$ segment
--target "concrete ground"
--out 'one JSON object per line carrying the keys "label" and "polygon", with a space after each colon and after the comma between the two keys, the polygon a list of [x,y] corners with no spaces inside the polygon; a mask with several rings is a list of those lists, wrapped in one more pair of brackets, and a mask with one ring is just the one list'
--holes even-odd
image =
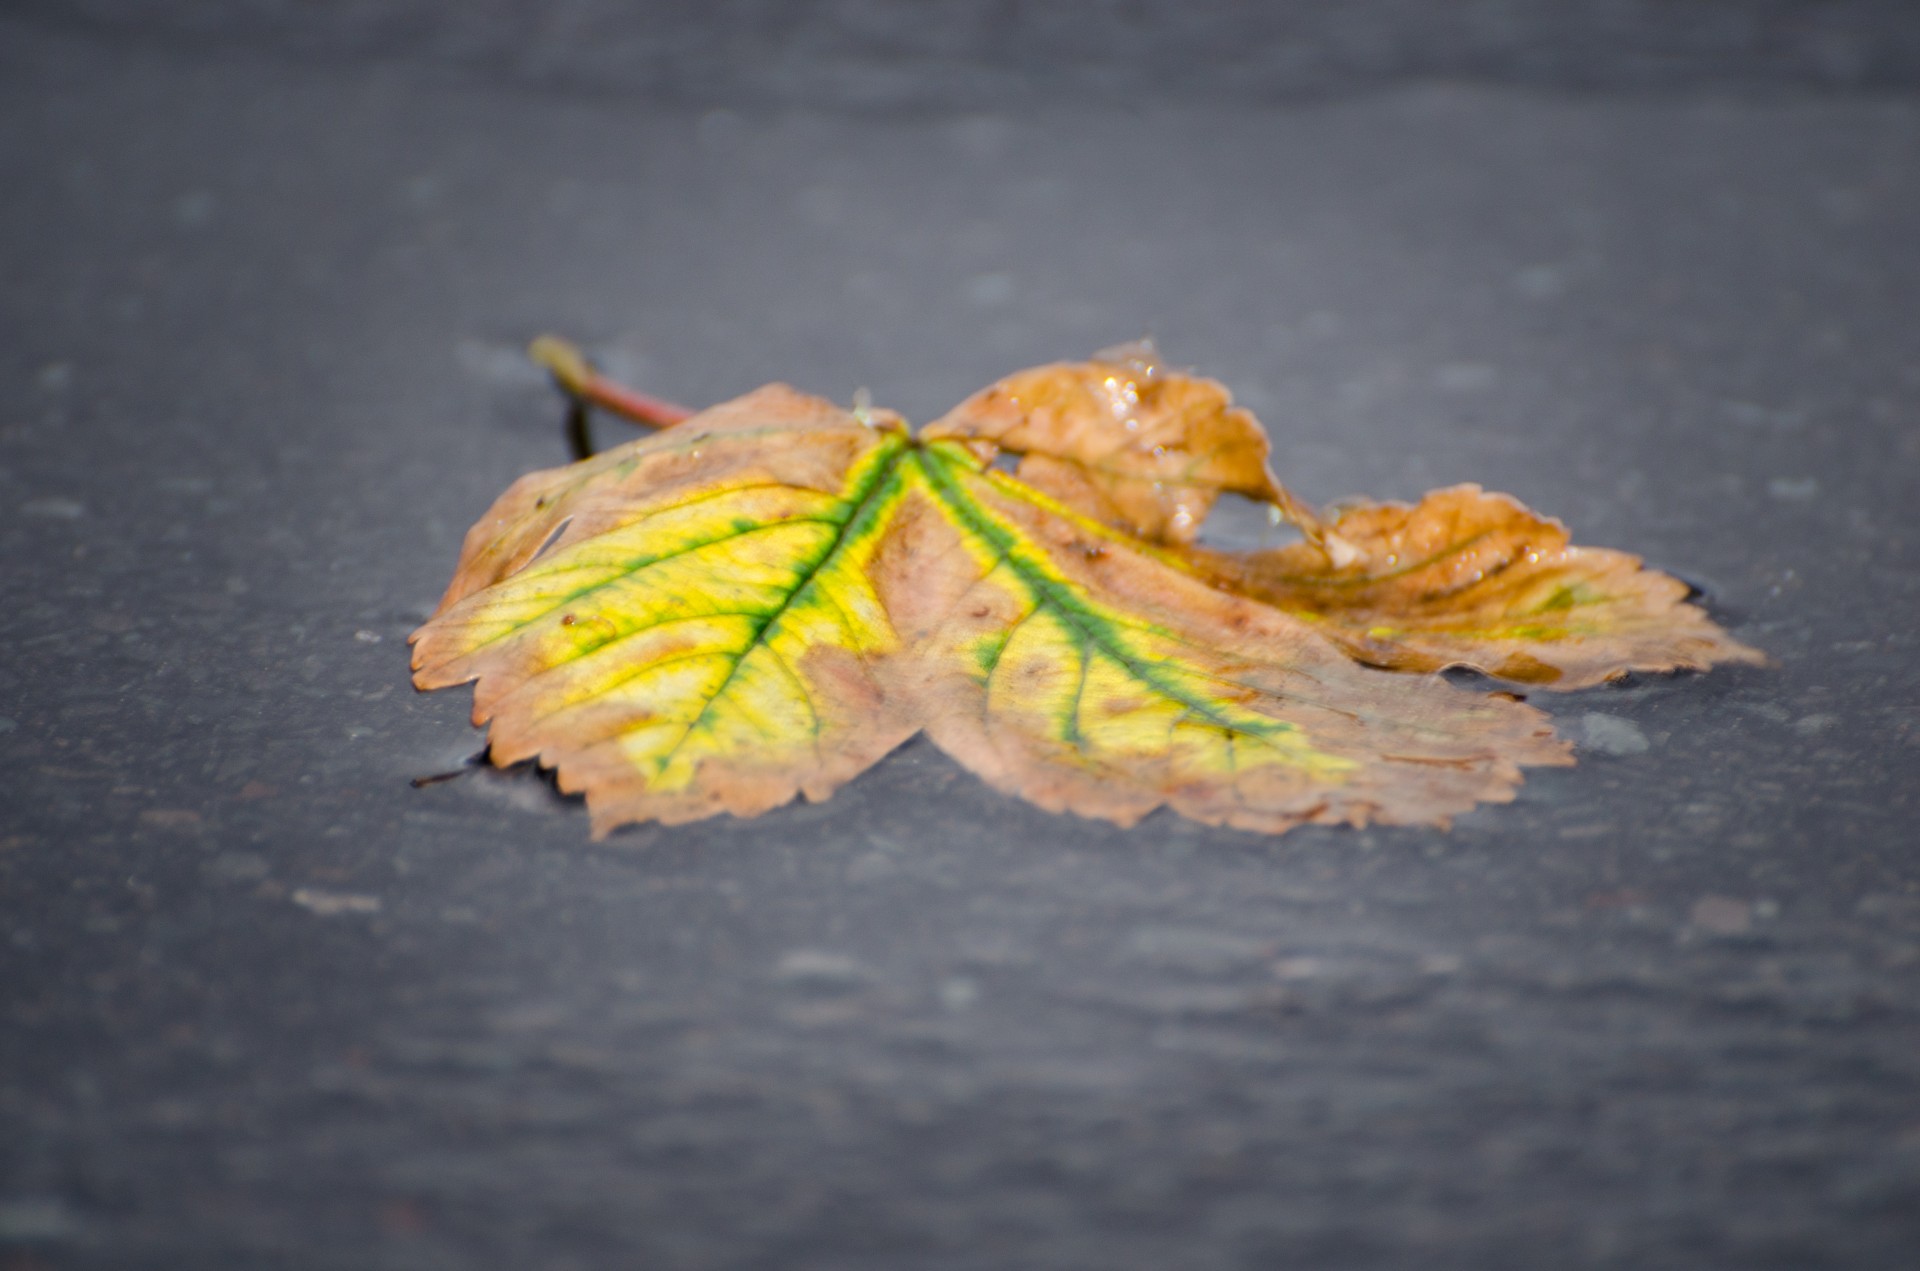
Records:
{"label": "concrete ground", "polygon": [[[1161,95],[1138,60],[1067,92],[1018,92],[950,57],[939,94],[774,83],[764,94],[561,82],[488,58],[376,56],[365,47],[76,18],[30,3],[0,23],[0,1147],[0,1268],[670,1269],[1908,1268],[1920,1261],[1920,634],[1920,90],[1881,56],[1913,31],[1857,41],[1854,80],[1757,61],[1556,89],[1554,76],[1420,66],[1263,98],[1181,66]],[[1157,816],[1128,833],[998,797],[920,741],[824,804],[588,842],[584,809],[527,772],[410,786],[475,752],[466,693],[413,694],[404,640],[445,586],[462,532],[514,475],[565,459],[556,400],[519,351],[540,330],[566,332],[647,390],[702,405],[777,378],[846,401],[858,388],[922,421],[1003,372],[1152,332],[1169,356],[1224,379],[1269,425],[1282,479],[1313,501],[1479,480],[1697,582],[1716,616],[1778,664],[1536,698],[1581,746],[1581,760],[1442,830],[1309,828],[1273,840]]]}

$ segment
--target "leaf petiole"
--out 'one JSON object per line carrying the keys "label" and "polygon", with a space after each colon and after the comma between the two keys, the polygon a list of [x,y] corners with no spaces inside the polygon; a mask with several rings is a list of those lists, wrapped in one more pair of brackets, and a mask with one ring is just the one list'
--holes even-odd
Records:
{"label": "leaf petiole", "polygon": [[530,358],[550,372],[557,386],[571,399],[567,423],[569,440],[578,457],[589,457],[594,450],[588,425],[588,407],[598,407],[632,423],[659,430],[673,426],[694,415],[694,410],[640,392],[601,375],[576,345],[552,335],[543,335],[534,340],[528,350]]}

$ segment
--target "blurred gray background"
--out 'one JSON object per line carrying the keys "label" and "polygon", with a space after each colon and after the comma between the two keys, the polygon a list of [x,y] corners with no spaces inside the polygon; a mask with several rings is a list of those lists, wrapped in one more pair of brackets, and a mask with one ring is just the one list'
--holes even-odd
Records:
{"label": "blurred gray background", "polygon": [[697,104],[971,109],[1067,99],[1110,105],[1176,99],[1263,103],[1356,93],[1430,77],[1535,87],[1553,91],[1755,89],[1793,92],[1910,89],[1920,71],[1920,35],[1907,0],[1413,0],[1287,0],[1269,4],[1202,0],[1179,4],[1142,0],[658,0],[640,5],[616,0],[468,0],[345,0],[323,5],[287,0],[16,0],[8,7],[32,19],[131,40],[174,46],[249,48],[297,59],[401,62],[459,70],[498,83]]}

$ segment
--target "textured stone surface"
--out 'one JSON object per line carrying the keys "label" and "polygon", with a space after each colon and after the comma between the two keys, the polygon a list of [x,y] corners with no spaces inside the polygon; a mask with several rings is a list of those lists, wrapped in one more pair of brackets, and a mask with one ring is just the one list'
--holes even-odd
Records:
{"label": "textured stone surface", "polygon": [[12,0],[11,9],[35,22],[157,45],[242,47],[318,62],[375,60],[519,85],[708,105],[797,104],[861,109],[987,107],[1075,98],[1122,105],[1179,98],[1245,102],[1342,95],[1434,76],[1565,90],[1721,88],[1751,92],[1907,90],[1920,84],[1920,28],[1909,0],[1311,0],[1070,0],[1036,3],[966,0],[458,0]]}
{"label": "textured stone surface", "polygon": [[[896,120],[834,111],[708,111],[428,81],[412,68],[83,35],[0,21],[0,765],[0,1267],[600,1268],[1909,1267],[1920,1244],[1920,859],[1913,845],[1920,596],[1919,106],[1912,97],[1556,96],[1433,86],[1284,109],[1232,103],[927,111]],[[1271,841],[1156,817],[1129,834],[1011,804],[915,743],[826,805],[587,844],[584,811],[526,773],[412,787],[475,749],[461,694],[413,695],[403,641],[444,585],[461,531],[515,473],[562,458],[556,403],[517,349],[548,327],[582,338],[624,377],[696,404],[778,377],[844,399],[858,387],[922,420],[1006,370],[1141,334],[1225,380],[1270,424],[1283,477],[1315,500],[1479,479],[1700,582],[1720,617],[1780,665],[1547,699],[1584,754],[1447,832],[1310,830]]]}

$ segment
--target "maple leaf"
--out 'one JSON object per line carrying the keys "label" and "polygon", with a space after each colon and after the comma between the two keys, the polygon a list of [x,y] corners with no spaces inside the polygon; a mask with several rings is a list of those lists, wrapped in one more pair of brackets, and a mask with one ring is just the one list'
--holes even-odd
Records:
{"label": "maple leaf", "polygon": [[[984,391],[915,436],[888,411],[852,412],[777,384],[692,416],[602,381],[566,346],[546,345],[541,356],[575,395],[670,428],[573,465],[521,478],[471,531],[439,610],[413,635],[415,682],[423,690],[476,681],[474,722],[489,725],[492,761],[553,767],[562,791],[586,795],[596,837],[625,822],[757,814],[801,796],[820,801],[918,731],[992,785],[1045,807],[1131,824],[1161,805],[1204,822],[1276,833],[1301,822],[1439,823],[1479,802],[1510,800],[1523,766],[1572,762],[1544,714],[1510,697],[1386,671],[1471,663],[1515,678],[1583,684],[1624,667],[1676,667],[1757,658],[1679,600],[1686,588],[1619,554],[1567,547],[1563,531],[1509,501],[1462,488],[1410,509],[1388,504],[1321,519],[1273,479],[1265,435],[1215,382],[1164,370],[1144,346],[1021,373]],[[1190,540],[1222,492],[1264,500],[1308,535],[1291,549],[1240,555],[1208,551]]]}

